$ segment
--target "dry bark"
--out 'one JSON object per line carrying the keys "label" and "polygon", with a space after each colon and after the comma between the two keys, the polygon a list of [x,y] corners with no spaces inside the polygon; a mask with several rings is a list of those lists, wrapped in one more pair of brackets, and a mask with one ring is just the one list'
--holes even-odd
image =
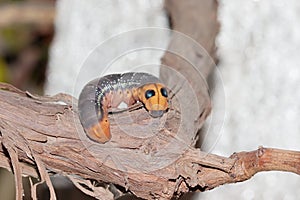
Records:
{"label": "dry bark", "polygon": [[[223,184],[247,180],[257,172],[275,170],[294,172],[300,175],[300,152],[266,148],[260,147],[257,151],[235,153],[228,158],[206,153],[191,147],[185,149],[178,158],[170,163],[166,161],[169,157],[157,157],[155,163],[161,166],[149,171],[143,164],[153,155],[158,152],[156,142],[171,137],[167,129],[163,128],[160,136],[141,139],[137,137],[124,135],[124,130],[122,130],[123,122],[119,121],[118,125],[113,123],[114,135],[110,144],[101,145],[93,142],[85,137],[76,113],[77,109],[73,105],[71,96],[63,94],[52,97],[37,97],[18,90],[7,84],[0,84],[0,129],[1,133],[0,166],[11,170],[15,173],[17,184],[18,197],[22,197],[22,187],[20,179],[21,175],[28,175],[41,178],[51,188],[49,174],[56,173],[68,176],[80,188],[86,193],[101,199],[114,198],[108,188],[98,187],[91,184],[90,180],[120,185],[140,197],[148,199],[152,198],[169,199],[174,195],[193,190],[197,188],[203,190],[208,190]],[[152,119],[143,108],[133,112],[135,116],[142,116],[144,121],[150,122]],[[121,118],[128,114],[124,113],[115,118]],[[137,124],[141,119],[132,117]],[[52,187],[52,198],[55,199],[55,194]],[[82,188],[83,184],[91,189]]]}
{"label": "dry bark", "polygon": [[[162,64],[170,67],[161,69],[161,77],[170,87],[174,87],[175,94],[172,98],[172,105],[167,113],[160,119],[150,117],[144,109],[121,113],[110,116],[111,124],[112,140],[105,144],[98,144],[87,138],[79,121],[77,113],[77,99],[63,93],[52,97],[42,96],[36,96],[19,90],[7,84],[0,84],[0,129],[1,135],[0,166],[12,170],[15,174],[17,198],[22,199],[22,184],[20,180],[22,175],[28,175],[40,178],[42,182],[46,182],[50,191],[51,199],[55,199],[55,193],[49,177],[52,174],[61,174],[69,177],[72,182],[85,193],[94,196],[99,199],[113,199],[113,193],[123,193],[114,187],[95,186],[92,181],[103,183],[119,185],[139,197],[147,199],[169,199],[174,196],[197,189],[208,190],[223,184],[247,180],[257,172],[273,170],[289,171],[300,175],[300,152],[266,148],[260,147],[257,151],[235,153],[228,158],[203,152],[193,147],[196,135],[210,111],[210,101],[206,79],[208,75],[214,68],[213,60],[215,53],[214,39],[218,31],[218,24],[216,18],[217,5],[215,1],[208,0],[198,1],[194,0],[186,1],[167,0],[166,5],[174,29],[182,32],[193,38],[196,42],[189,43],[190,39],[179,34],[174,34],[168,49],[162,60]],[[198,48],[197,42],[204,46],[208,53]],[[36,184],[31,194],[35,195]],[[177,77],[173,70],[181,73]],[[189,63],[195,63],[192,68]]]}

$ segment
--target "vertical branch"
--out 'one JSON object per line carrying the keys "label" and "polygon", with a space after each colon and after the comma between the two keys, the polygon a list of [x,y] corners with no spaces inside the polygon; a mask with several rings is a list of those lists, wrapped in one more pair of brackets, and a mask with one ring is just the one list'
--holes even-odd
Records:
{"label": "vertical branch", "polygon": [[[181,111],[183,129],[190,134],[187,135],[190,145],[194,143],[195,137],[198,131],[202,126],[204,121],[209,114],[211,109],[211,105],[208,86],[206,79],[215,66],[216,54],[215,39],[219,30],[219,24],[217,20],[217,11],[218,5],[216,0],[189,0],[185,1],[177,0],[165,0],[165,7],[169,16],[171,27],[175,32],[173,32],[168,48],[162,59],[162,66],[160,70],[160,78],[165,82],[167,86],[175,91],[179,104],[174,106]],[[178,84],[180,87],[177,92]]]}

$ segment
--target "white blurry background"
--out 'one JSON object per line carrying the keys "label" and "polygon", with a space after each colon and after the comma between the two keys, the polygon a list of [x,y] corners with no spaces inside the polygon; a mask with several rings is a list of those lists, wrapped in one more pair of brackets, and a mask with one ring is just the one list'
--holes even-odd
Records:
{"label": "white blurry background", "polygon": [[[80,70],[85,68],[84,63],[95,49],[103,50],[101,45],[107,41],[122,34],[135,29],[147,27],[167,27],[168,22],[162,6],[163,0],[133,0],[129,1],[113,0],[91,0],[87,1],[75,0],[62,0],[57,2],[56,33],[50,53],[48,80],[46,87],[46,93],[51,94],[55,94],[59,92],[63,92],[71,94],[75,92],[74,96],[79,97],[79,88],[74,91],[74,87],[83,87],[84,82],[76,84],[77,78],[84,79],[88,82],[93,74],[95,78],[99,76],[95,71],[100,68],[104,68],[107,66],[101,66],[101,55],[99,55],[99,63],[89,63],[96,68],[90,71],[90,74],[81,74]],[[135,65],[137,66],[141,64],[150,63],[159,65],[161,56],[163,55],[163,51],[152,51],[137,51],[119,59],[106,73],[114,73],[123,72],[130,69],[130,65]],[[166,47],[168,43],[168,35],[150,35],[151,39],[155,38],[165,44],[160,45]],[[118,45],[123,45],[118,43],[108,47],[107,52],[115,55],[118,51]],[[158,74],[158,67],[151,72]],[[138,40],[133,40],[134,43],[138,43]],[[127,43],[122,41],[120,43]]]}
{"label": "white blurry background", "polygon": [[[226,1],[220,0],[219,17],[221,24],[221,29],[217,43],[220,62],[218,68],[221,72],[223,79],[226,97],[225,102],[225,122],[221,133],[221,137],[212,153],[228,156],[234,152],[255,150],[259,145],[270,147],[294,150],[300,150],[300,44],[300,0],[247,0],[243,1],[237,0]],[[299,199],[300,195],[300,177],[294,174],[279,172],[263,172],[255,175],[251,180],[241,183],[222,186],[200,195],[205,199],[282,199],[286,200]],[[217,101],[219,91],[215,94]]]}
{"label": "white blurry background", "polygon": [[[220,61],[218,68],[222,75],[226,98],[217,98],[223,93],[219,91],[223,87],[218,87],[214,94],[217,101],[225,101],[225,112],[224,125],[217,143],[212,152],[220,155],[229,156],[234,152],[255,150],[260,144],[266,147],[281,148],[295,150],[300,150],[299,118],[300,114],[300,1],[296,0],[234,0],[228,1],[220,0],[219,15],[221,30],[217,42]],[[117,34],[137,28],[148,27],[167,27],[168,23],[163,8],[163,0],[133,0],[129,1],[113,0],[92,0],[88,1],[72,0],[62,0],[57,2],[56,36],[52,46],[49,65],[48,82],[46,89],[46,94],[55,94],[59,92],[64,92],[78,96],[74,92],[75,83],[82,64],[87,57],[90,51],[100,43]],[[297,199],[300,195],[300,177],[291,173],[273,172],[266,172],[255,175],[251,180],[241,183],[226,185],[198,195],[198,199],[281,199],[288,200]],[[159,63],[160,53],[153,56],[150,52],[133,58]],[[124,68],[133,61],[124,59]],[[168,42],[168,34],[165,38],[157,38]],[[119,71],[127,70],[119,68]]]}

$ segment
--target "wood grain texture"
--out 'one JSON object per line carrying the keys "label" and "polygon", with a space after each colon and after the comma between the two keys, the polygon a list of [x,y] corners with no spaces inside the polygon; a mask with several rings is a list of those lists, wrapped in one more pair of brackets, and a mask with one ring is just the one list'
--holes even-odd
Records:
{"label": "wood grain texture", "polygon": [[[5,154],[5,149],[13,149],[18,157],[19,161],[33,165],[40,161],[45,165],[46,169],[52,172],[63,174],[79,175],[84,178],[90,178],[109,183],[114,183],[127,188],[139,196],[148,198],[152,191],[156,191],[157,195],[167,196],[161,191],[163,187],[169,197],[172,193],[175,182],[169,182],[167,177],[173,176],[177,177],[177,173],[174,167],[160,172],[160,167],[154,168],[157,172],[151,170],[147,173],[143,172],[148,170],[144,164],[150,155],[158,151],[155,140],[160,141],[155,136],[145,139],[132,136],[125,136],[121,119],[118,123],[112,123],[114,135],[111,142],[106,145],[102,145],[89,140],[85,135],[78,118],[77,113],[76,100],[67,95],[60,95],[52,97],[41,97],[33,96],[15,89],[8,85],[1,85],[5,90],[0,90],[0,119],[1,141],[3,146],[2,153]],[[132,117],[136,124],[140,123],[140,120],[147,121],[153,120],[145,110],[139,110],[134,112],[134,117]],[[157,157],[156,163],[164,167],[168,164],[173,164],[167,159]],[[158,144],[161,146],[165,144],[167,139],[173,136],[166,130],[166,134],[162,141]],[[43,178],[45,172],[39,170]],[[158,177],[156,173],[160,174]]]}
{"label": "wood grain texture", "polygon": [[[67,175],[71,180],[81,184],[86,180],[86,185],[91,188],[93,194],[100,194],[112,197],[109,190],[88,184],[89,180],[94,180],[106,183],[111,183],[122,186],[138,196],[147,199],[155,198],[164,199],[169,199],[174,195],[189,191],[198,187],[202,190],[211,189],[223,184],[247,180],[259,171],[277,170],[293,172],[300,175],[300,152],[266,148],[260,147],[257,151],[249,152],[234,153],[231,157],[227,158],[206,153],[191,147],[185,150],[175,161],[168,163],[168,157],[159,157],[154,161],[163,166],[152,170],[147,170],[147,166],[143,165],[155,151],[153,141],[160,141],[173,135],[164,135],[167,137],[152,138],[148,140],[123,135],[122,124],[114,124],[114,133],[119,136],[114,137],[114,142],[103,145],[90,141],[84,134],[77,115],[77,110],[73,103],[77,101],[70,96],[61,94],[53,97],[38,97],[18,90],[7,84],[0,84],[0,129],[1,133],[0,166],[21,174],[39,177],[49,185],[48,173]],[[147,120],[151,120],[146,111],[142,109],[134,111],[134,115],[142,116]],[[15,156],[19,161],[19,167],[11,169],[10,162],[15,162]],[[102,158],[108,150],[109,156]],[[131,163],[141,163],[134,167]],[[138,124],[139,118],[133,118]],[[164,141],[159,145],[163,145]]]}

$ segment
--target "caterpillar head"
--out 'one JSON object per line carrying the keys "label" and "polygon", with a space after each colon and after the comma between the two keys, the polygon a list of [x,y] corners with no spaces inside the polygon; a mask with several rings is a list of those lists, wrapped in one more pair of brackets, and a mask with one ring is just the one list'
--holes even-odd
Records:
{"label": "caterpillar head", "polygon": [[145,107],[149,112],[152,117],[159,117],[163,115],[164,113],[168,108],[168,92],[165,86],[159,83],[150,83],[152,84],[147,84],[139,88],[139,100],[143,103]]}

